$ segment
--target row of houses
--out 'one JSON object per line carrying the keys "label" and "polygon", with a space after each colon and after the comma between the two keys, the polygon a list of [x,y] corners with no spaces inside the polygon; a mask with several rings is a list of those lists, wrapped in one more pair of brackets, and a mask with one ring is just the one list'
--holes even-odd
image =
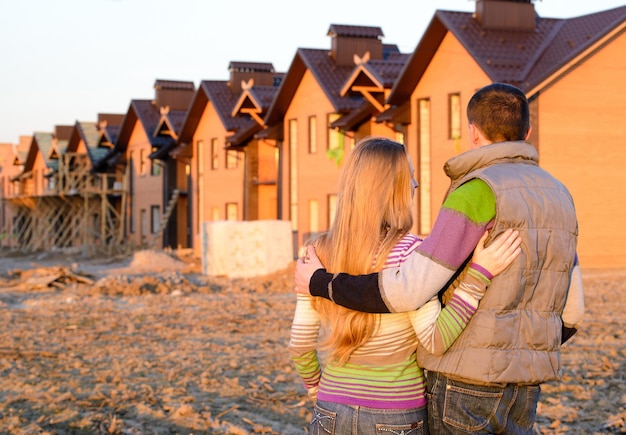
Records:
{"label": "row of houses", "polygon": [[417,191],[414,232],[428,235],[449,183],[442,170],[445,160],[469,148],[464,108],[476,89],[495,81],[511,83],[525,91],[531,104],[533,132],[530,140],[539,150],[540,164],[571,188],[579,219],[579,254],[584,268],[626,267],[626,237],[622,226],[626,212],[618,200],[626,191],[623,167],[626,162],[626,6],[568,19],[538,17],[531,1],[477,0],[474,13],[437,10],[412,53],[401,53],[395,44],[383,43],[384,33],[380,27],[331,24],[328,30],[330,48],[298,48],[287,71],[277,73],[271,63],[232,61],[228,80],[202,80],[197,87],[192,81],[155,80],[153,100],[132,100],[125,114],[99,114],[96,120],[55,127],[53,132],[38,132],[19,138],[18,144],[0,144],[1,183],[0,246],[30,250],[73,247],[110,252],[139,246],[189,248],[199,253],[202,222],[214,221],[289,220],[292,228],[294,253],[308,238],[328,228],[334,215],[337,181],[344,160],[358,140],[369,135],[385,136],[404,143],[416,164]]}

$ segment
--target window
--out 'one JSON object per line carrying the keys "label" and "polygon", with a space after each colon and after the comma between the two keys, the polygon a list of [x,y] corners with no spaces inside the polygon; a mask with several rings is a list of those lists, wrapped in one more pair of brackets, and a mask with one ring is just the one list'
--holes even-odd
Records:
{"label": "window", "polygon": [[403,132],[396,131],[394,134],[394,139],[396,142],[404,144],[406,146],[405,140],[405,136]]}
{"label": "window", "polygon": [[328,229],[333,224],[335,217],[336,213],[337,199],[337,195],[335,194],[331,194],[329,195],[328,196]]}
{"label": "window", "polygon": [[343,148],[344,143],[344,135],[340,131],[330,127],[333,122],[340,118],[340,114],[333,113],[328,115],[328,149],[330,150],[334,149]]}
{"label": "window", "polygon": [[145,209],[141,209],[140,212],[141,225],[140,230],[141,243],[145,243],[146,241],[146,236],[148,232],[147,215],[147,213]]}
{"label": "window", "polygon": [[238,217],[238,207],[237,203],[227,203],[226,206],[226,220],[232,221],[236,221]]}
{"label": "window", "polygon": [[140,163],[139,161],[140,166],[139,171],[140,175],[146,175],[147,171],[146,164],[146,150],[141,148],[140,153]]}
{"label": "window", "polygon": [[351,150],[356,146],[356,140],[354,136],[348,136],[344,135],[344,138],[348,145]]}
{"label": "window", "polygon": [[461,114],[460,93],[448,94],[448,118],[449,124],[448,133],[449,139],[459,139],[461,134]]}
{"label": "window", "polygon": [[309,153],[313,154],[317,152],[317,127],[316,116],[310,116],[308,119],[308,124],[309,132],[308,130],[309,138]]}
{"label": "window", "polygon": [[196,143],[197,169],[197,183],[195,187],[195,191],[197,192],[198,204],[198,225],[199,225],[206,220],[205,211],[205,195],[202,194],[205,192],[204,181],[204,168],[206,163],[204,160],[205,150],[204,145],[202,140],[198,140]]}
{"label": "window", "polygon": [[232,150],[228,149],[230,150],[226,150],[226,168],[229,169],[233,169],[237,168],[238,164],[238,154],[236,150]]}
{"label": "window", "polygon": [[161,218],[160,211],[160,206],[156,205],[152,205],[151,208],[151,233],[154,234],[158,232],[160,225]]}
{"label": "window", "polygon": [[150,174],[152,176],[157,176],[161,175],[161,169],[162,163],[159,161],[155,159],[151,159]]}
{"label": "window", "polygon": [[213,207],[211,211],[211,219],[212,221],[216,221],[220,220],[220,216],[219,209],[218,207]]}
{"label": "window", "polygon": [[289,155],[290,159],[289,176],[289,182],[290,215],[293,231],[297,231],[298,227],[298,167],[297,163],[298,159],[297,156],[298,146],[297,133],[298,131],[297,120],[291,119],[289,122]]}
{"label": "window", "polygon": [[430,99],[420,99],[418,103],[418,157],[419,161],[416,167],[417,172],[416,176],[419,186],[417,190],[419,208],[418,231],[421,235],[425,235],[429,233],[431,228],[431,203],[430,199],[431,193],[431,177],[430,173],[431,167],[431,160],[430,156],[431,152],[430,103]]}
{"label": "window", "polygon": [[313,200],[309,200],[309,233],[315,233],[319,232],[319,205],[317,200],[311,199]]}
{"label": "window", "polygon": [[215,137],[214,139],[211,139],[211,169],[218,169],[219,154],[218,149],[218,141]]}
{"label": "window", "polygon": [[343,158],[345,136],[340,131],[330,127],[332,123],[338,119],[342,115],[334,113],[328,115],[328,142],[327,157],[335,162],[338,167],[341,163]]}

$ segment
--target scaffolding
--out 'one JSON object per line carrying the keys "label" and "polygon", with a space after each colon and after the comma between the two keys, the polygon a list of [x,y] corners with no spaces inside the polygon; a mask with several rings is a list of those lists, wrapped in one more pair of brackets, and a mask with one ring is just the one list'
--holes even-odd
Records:
{"label": "scaffolding", "polygon": [[98,253],[115,254],[128,252],[128,247],[125,238],[125,221],[128,186],[128,171],[120,171],[114,174],[92,172],[89,159],[86,154],[66,153],[59,157],[57,171],[53,173],[50,185],[55,186],[44,194],[32,195],[33,188],[22,188],[19,192],[27,192],[4,198],[14,210],[14,217],[11,232],[14,246],[24,252],[33,252],[57,249],[75,248],[81,250],[83,254],[90,255]]}

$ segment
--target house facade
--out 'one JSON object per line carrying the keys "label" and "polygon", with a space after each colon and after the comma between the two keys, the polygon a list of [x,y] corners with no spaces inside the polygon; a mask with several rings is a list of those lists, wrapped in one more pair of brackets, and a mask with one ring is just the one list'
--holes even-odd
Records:
{"label": "house facade", "polygon": [[153,100],[133,100],[124,116],[56,128],[54,133],[35,133],[12,157],[17,173],[1,173],[3,195],[2,228],[22,226],[20,245],[36,249],[56,245],[39,241],[45,236],[34,222],[50,222],[51,217],[38,214],[69,181],[63,171],[79,172],[83,166],[97,173],[115,175],[113,182],[121,190],[112,208],[121,214],[123,239],[132,246],[200,248],[201,223],[224,220],[288,220],[292,226],[294,251],[329,227],[333,219],[339,175],[344,161],[357,141],[368,135],[383,136],[404,143],[413,161],[419,186],[416,197],[414,233],[428,236],[449,185],[442,166],[450,158],[469,149],[465,108],[475,90],[491,82],[506,82],[520,87],[529,97],[533,130],[529,141],[539,150],[540,165],[560,179],[572,192],[579,220],[579,257],[584,268],[619,267],[626,265],[626,235],[620,229],[626,210],[615,201],[626,186],[624,171],[626,94],[622,75],[626,65],[626,6],[568,19],[538,17],[531,1],[477,0],[475,13],[437,10],[412,54],[401,54],[394,45],[383,44],[380,27],[333,25],[329,26],[330,49],[298,49],[286,74],[275,72],[271,63],[231,62],[229,81],[203,80],[196,91],[192,82],[157,80]]}
{"label": "house facade", "polygon": [[[581,264],[587,267],[618,267],[626,263],[625,239],[617,229],[624,213],[611,203],[615,186],[621,186],[622,172],[616,168],[624,161],[618,157],[624,145],[624,123],[618,121],[624,112],[623,82],[619,77],[624,70],[624,59],[616,53],[624,48],[625,7],[565,20],[536,17],[532,2],[477,1],[476,13],[437,11],[390,94],[387,103],[396,108],[410,106],[410,120],[406,136],[406,144],[413,158],[420,187],[417,192],[417,233],[428,235],[450,182],[442,171],[445,160],[469,149],[468,130],[465,108],[476,89],[492,82],[507,82],[520,87],[529,97],[533,130],[529,142],[538,148],[541,165],[568,186],[574,198],[579,220],[579,253]],[[594,174],[594,178],[606,182],[589,185],[580,172]],[[602,153],[590,151],[594,144],[603,144]]]}
{"label": "house facade", "polygon": [[374,27],[338,25],[332,24],[328,32],[331,42],[331,49],[298,49],[265,120],[268,126],[282,126],[279,143],[280,161],[280,191],[279,218],[291,221],[294,240],[294,253],[308,241],[329,228],[335,213],[337,185],[343,161],[351,151],[359,138],[370,134],[391,135],[394,129],[379,126],[370,120],[376,109],[358,92],[351,92],[350,79],[354,79],[355,59],[382,60],[385,54],[382,29]]}
{"label": "house facade", "polygon": [[155,84],[155,98],[151,100],[132,100],[119,131],[114,149],[111,154],[117,156],[114,161],[120,171],[126,172],[128,179],[128,194],[124,210],[125,233],[130,246],[149,247],[178,246],[177,236],[179,224],[175,220],[178,214],[173,214],[173,220],[166,223],[173,229],[169,234],[172,239],[163,239],[165,229],[163,218],[174,192],[174,183],[177,178],[176,165],[169,167],[158,156],[166,153],[175,147],[177,136],[177,130],[181,128],[182,122],[195,92],[195,88],[193,82],[181,81],[157,80]]}
{"label": "house facade", "polygon": [[0,150],[0,163],[1,167],[0,178],[1,192],[0,217],[0,246],[4,248],[15,248],[19,247],[18,237],[19,219],[19,209],[14,203],[20,194],[20,182],[19,177],[23,172],[24,165],[33,137],[24,135],[19,137],[18,144],[2,144]]}
{"label": "house facade", "polygon": [[[185,165],[190,175],[187,190],[189,198],[187,219],[191,236],[190,243],[196,253],[200,252],[201,223],[228,219],[233,221],[263,217],[274,217],[273,204],[275,193],[270,189],[262,189],[264,180],[268,186],[274,182],[274,148],[272,143],[256,142],[247,147],[252,135],[245,136],[245,131],[255,131],[258,124],[251,115],[256,110],[247,110],[239,104],[244,91],[244,84],[251,80],[260,86],[272,86],[276,77],[273,66],[267,63],[231,62],[229,66],[230,77],[228,81],[203,80],[193,98],[186,118],[182,126],[177,148],[171,153],[179,165]],[[268,203],[259,204],[259,195]],[[269,164],[261,170],[260,163]],[[232,139],[238,134],[244,135],[238,139]],[[264,177],[260,183],[259,176]]]}

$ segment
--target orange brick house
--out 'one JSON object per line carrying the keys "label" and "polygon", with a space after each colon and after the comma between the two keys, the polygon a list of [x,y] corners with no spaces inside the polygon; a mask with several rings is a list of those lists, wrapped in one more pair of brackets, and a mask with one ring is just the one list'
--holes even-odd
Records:
{"label": "orange brick house", "polygon": [[12,143],[0,143],[0,247],[11,247],[11,238],[14,219],[14,212],[12,207],[10,207],[6,198],[13,195],[13,185],[12,178],[21,172],[21,168],[15,164],[16,156],[16,146]]}
{"label": "orange brick house", "polygon": [[280,162],[280,188],[279,219],[291,220],[295,249],[320,232],[327,230],[334,215],[337,186],[343,156],[350,152],[359,137],[369,134],[382,134],[393,135],[393,130],[369,121],[380,100],[374,97],[370,102],[362,94],[369,91],[364,86],[360,93],[352,86],[358,86],[361,71],[355,72],[355,55],[360,63],[383,60],[389,53],[385,50],[394,51],[394,46],[385,46],[382,42],[383,31],[378,27],[338,25],[332,24],[327,34],[331,37],[331,49],[298,49],[265,120],[268,127],[279,131],[274,135],[279,140]]}
{"label": "orange brick house", "polygon": [[49,223],[57,217],[50,215],[48,205],[52,199],[56,195],[55,174],[58,164],[57,158],[60,153],[65,151],[72,126],[60,126],[55,126],[55,132],[35,132],[30,141],[26,155],[21,163],[21,171],[10,179],[13,185],[12,191],[6,198],[10,204],[14,218],[13,232],[17,231],[20,235],[20,240],[15,241],[18,246],[29,246],[31,250],[49,249],[55,247],[56,237],[52,232],[53,228]]}
{"label": "orange brick house", "polygon": [[128,171],[128,202],[126,206],[125,228],[128,242],[131,246],[157,247],[174,246],[185,243],[178,240],[178,227],[186,227],[186,222],[177,223],[177,213],[173,214],[167,222],[167,228],[162,227],[162,219],[176,187],[176,166],[170,167],[161,160],[167,152],[175,147],[178,134],[195,91],[194,82],[182,81],[156,80],[154,87],[156,97],[152,100],[132,100],[119,130],[114,148],[105,159],[105,167],[116,165],[123,171]]}
{"label": "orange brick house", "polygon": [[[199,240],[202,222],[226,220],[243,220],[275,218],[273,207],[275,192],[271,186],[275,181],[273,144],[252,143],[254,131],[261,127],[255,117],[266,110],[267,102],[261,93],[267,94],[265,87],[275,87],[283,74],[276,73],[271,63],[241,62],[231,62],[229,66],[230,80],[202,80],[194,97],[179,135],[177,148],[171,153],[179,166],[185,166],[190,179],[182,187],[189,197],[187,219],[190,232],[189,246],[199,253],[201,247]],[[250,99],[251,89],[258,90],[257,98]],[[260,104],[258,108],[247,107],[250,102]],[[260,168],[261,161],[270,167]]]}
{"label": "orange brick house", "polygon": [[[121,190],[121,182],[116,183],[116,176],[95,176],[97,166],[112,150],[115,137],[111,137],[112,128],[117,130],[124,118],[124,114],[98,114],[98,122],[86,121],[77,121],[71,131],[64,151],[59,150],[54,155],[58,162],[55,177],[57,198],[55,208],[58,214],[82,216],[82,220],[78,226],[66,229],[60,221],[56,228],[60,234],[57,237],[59,247],[80,246],[86,244],[90,248],[82,247],[87,251],[97,247],[104,248],[103,241],[111,242],[110,232],[115,232],[111,224],[114,211],[121,208],[121,197],[114,189]],[[105,196],[93,200],[100,193]]]}
{"label": "orange brick house", "polygon": [[10,248],[17,247],[15,227],[18,223],[18,211],[15,206],[11,205],[11,200],[19,196],[19,175],[23,173],[23,168],[32,140],[32,136],[21,135],[17,144],[0,144],[0,198],[1,202],[0,207],[0,246]]}
{"label": "orange brick house", "polygon": [[242,82],[242,92],[231,113],[233,117],[248,117],[254,121],[226,138],[227,149],[237,150],[242,152],[244,165],[243,202],[243,220],[276,220],[278,215],[278,160],[279,154],[276,140],[272,139],[270,134],[265,134],[264,130],[268,129],[264,119],[276,95],[284,74],[275,74],[271,84],[256,84],[253,78],[246,82]]}
{"label": "orange brick house", "polygon": [[621,226],[626,218],[626,209],[619,204],[620,192],[626,193],[623,150],[626,145],[626,124],[623,119],[626,112],[626,83],[623,73],[626,69],[626,6],[571,19],[555,19],[538,17],[531,2],[477,0],[475,14],[438,10],[435,14],[387,99],[392,108],[410,107],[410,123],[407,133],[406,144],[415,162],[419,182],[417,231],[428,234],[449,183],[442,170],[447,159],[469,148],[465,108],[475,89],[495,81],[512,83],[525,91],[531,104],[532,135],[530,140],[539,150],[540,164],[568,186],[574,197],[579,220],[579,254],[583,267],[623,267],[626,263],[626,235]]}

